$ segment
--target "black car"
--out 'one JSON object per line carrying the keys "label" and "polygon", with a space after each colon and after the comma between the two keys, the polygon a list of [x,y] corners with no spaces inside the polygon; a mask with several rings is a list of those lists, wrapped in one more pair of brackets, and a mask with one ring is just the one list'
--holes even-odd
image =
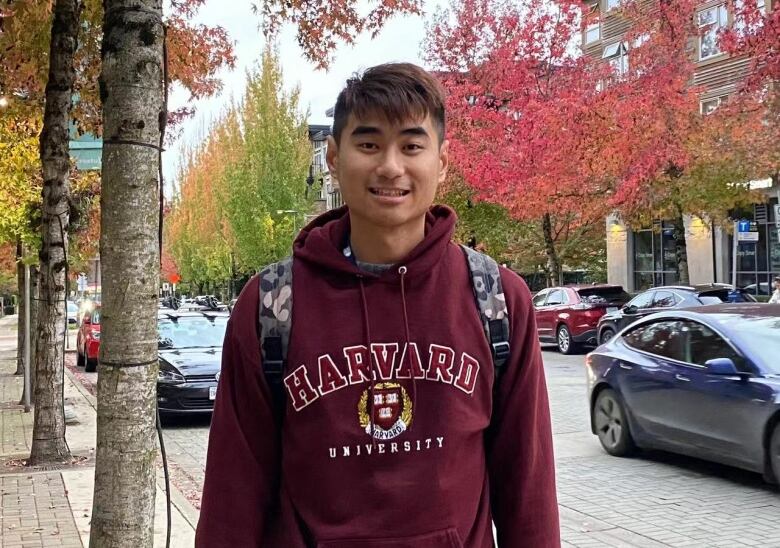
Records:
{"label": "black car", "polygon": [[228,319],[230,313],[219,311],[172,311],[162,310],[158,312],[159,362],[160,366],[157,383],[158,406],[162,414],[185,413],[207,413],[212,411],[217,390],[221,363],[222,346]]}
{"label": "black car", "polygon": [[[710,304],[717,304],[730,302],[729,296],[733,289],[731,285],[723,284],[704,284],[691,286],[662,286],[646,290],[638,295],[618,310],[608,313],[601,317],[597,329],[598,343],[603,344],[608,341],[621,330],[641,318],[654,313],[670,309],[694,307]],[[756,302],[755,298],[745,290],[738,289],[738,302]]]}

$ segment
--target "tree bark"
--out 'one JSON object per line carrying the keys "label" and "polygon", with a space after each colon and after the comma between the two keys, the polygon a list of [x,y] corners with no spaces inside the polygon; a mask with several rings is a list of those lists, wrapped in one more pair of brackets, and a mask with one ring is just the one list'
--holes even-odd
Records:
{"label": "tree bark", "polygon": [[675,241],[675,252],[678,275],[678,282],[682,285],[688,285],[690,282],[688,264],[687,249],[686,234],[684,220],[682,213],[679,213],[674,220],[674,226],[673,237]]}
{"label": "tree bark", "polygon": [[40,253],[40,302],[38,314],[36,367],[35,414],[30,460],[31,465],[63,461],[71,457],[65,438],[65,427],[63,407],[64,339],[67,329],[65,312],[69,209],[69,187],[68,178],[70,167],[68,127],[75,75],[74,61],[82,6],[80,0],[57,0],[54,5],[43,128],[40,139],[40,154],[43,172],[42,211],[42,241]]}
{"label": "tree bark", "polygon": [[[38,337],[34,335],[37,333],[39,305],[39,292],[40,284],[38,280],[39,273],[38,268],[34,266],[30,266],[30,331],[31,335],[30,346],[30,364],[31,368],[30,375],[31,399],[31,406],[35,406],[35,397],[37,382],[36,362],[37,356],[37,343]],[[22,358],[22,375],[24,366],[23,345],[18,351]],[[23,404],[25,397],[24,389],[19,404]],[[24,330],[24,318],[22,318],[22,324],[21,329]],[[22,345],[24,342],[24,337],[22,337]]]}
{"label": "tree bark", "polygon": [[158,147],[165,117],[163,82],[162,0],[104,0],[101,89],[104,117],[103,180],[102,185],[100,254],[102,261],[102,327],[98,383],[97,449],[90,546],[94,548],[151,548],[153,544],[156,442],[155,438],[157,361],[157,300],[160,275],[158,177]]}
{"label": "tree bark", "polygon": [[562,269],[556,248],[552,232],[552,221],[549,213],[545,213],[542,219],[542,228],[547,259],[547,264],[546,268],[548,277],[547,286],[562,285]]}

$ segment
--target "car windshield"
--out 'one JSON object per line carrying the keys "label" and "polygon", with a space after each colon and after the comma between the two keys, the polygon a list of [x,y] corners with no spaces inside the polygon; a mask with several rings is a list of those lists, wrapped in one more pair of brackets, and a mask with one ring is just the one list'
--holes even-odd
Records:
{"label": "car windshield", "polygon": [[747,352],[749,357],[758,357],[758,360],[774,374],[780,374],[780,361],[776,360],[780,353],[780,318],[774,317],[749,317],[738,315],[729,323],[734,332],[740,336],[741,345]]}
{"label": "car windshield", "polygon": [[223,343],[228,317],[217,317],[212,319],[205,317],[181,317],[175,320],[167,319],[159,319],[158,326],[159,348],[164,349],[199,348],[221,347]]}
{"label": "car windshield", "polygon": [[624,291],[622,287],[597,287],[578,289],[577,292],[583,301],[593,304],[625,304],[631,297]]}

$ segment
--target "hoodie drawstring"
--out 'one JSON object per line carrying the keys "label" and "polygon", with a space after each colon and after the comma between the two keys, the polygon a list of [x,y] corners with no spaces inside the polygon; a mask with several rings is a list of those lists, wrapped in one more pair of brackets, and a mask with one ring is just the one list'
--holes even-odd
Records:
{"label": "hoodie drawstring", "polygon": [[372,348],[372,344],[368,314],[368,306],[365,291],[364,279],[362,275],[358,275],[360,290],[365,332],[369,366],[370,383],[369,394],[369,405],[368,412],[370,428],[370,434],[373,448],[375,444],[374,430],[375,426],[374,415],[374,390],[376,382],[376,378]]}
{"label": "hoodie drawstring", "polygon": [[[401,296],[405,333],[406,352],[404,353],[404,357],[408,361],[410,375],[412,382],[412,396],[411,400],[413,404],[417,404],[416,391],[416,377],[411,357],[410,355],[412,351],[410,340],[410,335],[405,290],[405,276],[408,270],[406,266],[401,266],[398,270],[400,277]],[[411,429],[411,424],[406,426]],[[403,362],[400,367],[403,368]]]}
{"label": "hoodie drawstring", "polygon": [[[375,430],[374,411],[374,394],[376,382],[376,369],[374,364],[374,360],[368,312],[368,305],[366,297],[364,279],[363,275],[358,275],[365,332],[368,354],[370,377],[369,398],[368,415],[369,413],[370,434],[372,441],[372,446],[376,444],[376,439],[374,435]],[[410,342],[410,334],[405,289],[405,277],[408,271],[407,266],[402,266],[397,269],[400,276],[401,297],[404,326],[406,349],[403,357],[408,361],[409,367],[409,371],[412,383],[412,396],[411,401],[416,404],[416,377],[410,354],[412,351]],[[402,362],[400,369],[405,365]],[[406,426],[411,429],[411,424]]]}

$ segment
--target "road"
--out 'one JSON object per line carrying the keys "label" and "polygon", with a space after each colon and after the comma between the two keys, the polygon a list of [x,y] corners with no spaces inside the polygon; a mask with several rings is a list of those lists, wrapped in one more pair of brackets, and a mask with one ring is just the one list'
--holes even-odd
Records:
{"label": "road", "polygon": [[[645,453],[636,458],[622,459],[608,456],[602,450],[595,436],[590,433],[582,356],[564,356],[553,350],[543,352],[551,402],[556,456],[562,535],[565,547],[707,547],[780,546],[780,491],[766,485],[759,475],[728,467],[659,452]],[[208,417],[197,419],[188,418],[165,422],[165,442],[173,480],[189,499],[197,505],[202,487],[207,445],[209,421]],[[86,374],[95,383],[97,374]]]}

